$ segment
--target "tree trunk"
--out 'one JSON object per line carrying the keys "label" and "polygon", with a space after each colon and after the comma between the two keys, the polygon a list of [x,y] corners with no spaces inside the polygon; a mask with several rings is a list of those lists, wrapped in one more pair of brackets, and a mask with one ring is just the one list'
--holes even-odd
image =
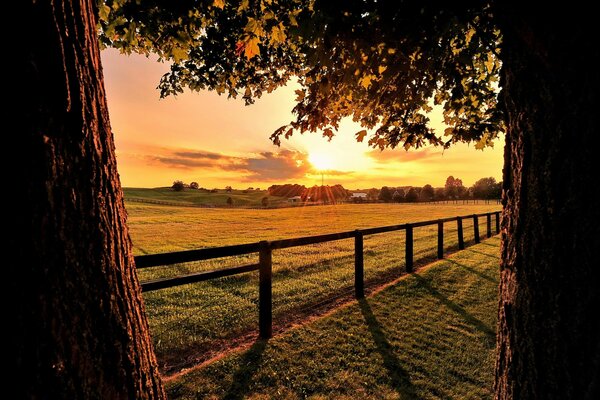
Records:
{"label": "tree trunk", "polygon": [[19,190],[15,208],[7,212],[7,226],[12,236],[9,240],[9,280],[14,296],[10,305],[14,310],[16,339],[10,350],[17,352],[13,364],[8,364],[24,382],[14,390],[23,391],[17,398],[124,399],[165,398],[152,346],[129,239],[122,192],[117,172],[113,136],[110,128],[97,40],[94,4],[93,0],[37,1],[29,0],[20,5],[22,14],[16,16],[23,25],[23,36],[11,40],[18,41],[17,66],[13,71],[25,97],[18,101],[17,122],[22,125],[9,138],[10,150],[21,156],[21,160],[10,173],[11,189]]}
{"label": "tree trunk", "polygon": [[598,204],[599,175],[596,162],[600,135],[597,118],[599,101],[599,76],[596,63],[599,58],[595,14],[590,12],[586,17],[566,7],[559,10],[539,9],[527,9],[527,2],[512,4],[498,2],[502,6],[496,11],[503,35],[502,57],[503,65],[503,97],[507,114],[507,130],[505,154],[502,237],[502,255],[495,390],[496,399],[600,399],[600,337],[598,310],[600,291],[600,264],[596,252],[600,250],[600,208]]}

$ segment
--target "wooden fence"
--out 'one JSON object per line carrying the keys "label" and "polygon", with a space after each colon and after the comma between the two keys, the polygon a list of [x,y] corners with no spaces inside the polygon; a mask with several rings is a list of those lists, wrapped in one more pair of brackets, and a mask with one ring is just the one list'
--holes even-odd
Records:
{"label": "wooden fence", "polygon": [[462,250],[465,246],[463,235],[463,220],[472,219],[475,243],[480,243],[479,217],[486,217],[486,237],[492,237],[492,216],[495,216],[495,232],[499,234],[500,220],[500,212],[487,213],[395,225],[321,235],[271,241],[263,241],[245,244],[176,252],[137,256],[135,260],[137,268],[144,268],[258,253],[258,263],[210,271],[205,271],[169,278],[165,278],[142,282],[142,291],[146,292],[259,270],[259,337],[269,339],[272,335],[272,254],[273,250],[354,238],[355,295],[358,299],[364,297],[364,261],[363,240],[364,236],[402,230],[406,231],[405,252],[405,266],[408,273],[413,272],[413,233],[416,228],[434,225],[438,226],[437,256],[441,260],[444,256],[444,223],[457,222],[458,248]]}

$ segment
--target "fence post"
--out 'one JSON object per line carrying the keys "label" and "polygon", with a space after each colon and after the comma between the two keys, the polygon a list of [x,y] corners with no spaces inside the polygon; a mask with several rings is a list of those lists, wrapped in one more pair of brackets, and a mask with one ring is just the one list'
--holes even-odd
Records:
{"label": "fence post", "polygon": [[363,239],[363,235],[358,229],[355,232],[355,296],[357,299],[364,298],[364,266]]}
{"label": "fence post", "polygon": [[497,235],[499,232],[500,234],[500,212],[496,212],[495,215],[495,225]]}
{"label": "fence post", "polygon": [[269,339],[272,335],[272,250],[268,241],[261,241],[259,245],[259,335],[261,339]]}
{"label": "fence post", "polygon": [[492,236],[491,225],[491,214],[488,213],[486,216],[487,221],[487,230],[486,234],[487,238],[490,238]]}
{"label": "fence post", "polygon": [[477,215],[473,215],[474,232],[475,242],[476,243],[480,243],[479,230],[479,226],[478,217]]}
{"label": "fence post", "polygon": [[406,224],[406,230],[405,253],[405,257],[406,271],[409,273],[413,271],[413,226],[410,224]]}
{"label": "fence post", "polygon": [[457,217],[457,226],[458,246],[461,251],[465,248],[464,244],[463,229],[462,219],[459,215],[459,217]]}
{"label": "fence post", "polygon": [[438,236],[437,255],[438,259],[442,259],[444,256],[444,250],[443,243],[444,239],[443,228],[443,221],[439,221],[438,224]]}

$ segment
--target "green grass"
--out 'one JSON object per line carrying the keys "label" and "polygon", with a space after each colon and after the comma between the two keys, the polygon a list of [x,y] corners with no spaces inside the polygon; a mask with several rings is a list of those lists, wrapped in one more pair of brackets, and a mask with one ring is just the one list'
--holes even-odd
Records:
{"label": "green grass", "polygon": [[181,205],[194,206],[205,205],[205,206],[228,207],[227,200],[231,196],[234,206],[253,207],[261,207],[261,199],[266,196],[269,197],[269,205],[273,207],[290,205],[285,198],[274,196],[268,196],[267,191],[253,191],[235,190],[228,192],[224,190],[220,190],[216,193],[208,193],[204,191],[189,189],[179,192],[174,191],[171,188],[164,187],[160,188],[125,188],[123,189],[126,200],[156,201],[181,204]]}
{"label": "green grass", "polygon": [[[201,209],[142,205],[128,204],[129,224],[136,254],[152,253],[293,237],[379,226],[497,210],[497,206],[471,205],[409,205],[405,204],[347,205],[267,210],[229,209]],[[209,350],[217,351],[228,346],[232,339],[255,332],[258,318],[258,273],[248,273],[241,275],[147,293],[145,300],[156,351],[163,371],[172,371],[191,365],[204,358]],[[334,304],[332,297],[344,298],[352,295],[353,276],[353,239],[273,251],[273,309],[275,326],[282,326],[294,318],[312,313],[317,308]],[[390,280],[404,272],[404,232],[394,232],[365,237],[365,277],[368,282]],[[140,279],[145,280],[256,262],[258,257],[254,255],[140,270]],[[434,256],[436,251],[437,227],[415,228],[415,259],[423,259]],[[445,232],[447,250],[454,248],[457,242],[455,224],[447,224]],[[465,239],[472,238],[472,223],[464,221]],[[485,234],[485,220],[480,220],[480,233]]]}
{"label": "green grass", "polygon": [[473,399],[491,398],[493,374],[499,255],[499,237],[494,237],[424,268],[365,300],[356,302],[330,315],[289,331],[266,342],[258,341],[246,350],[235,353],[169,381],[167,387],[170,398],[179,399],[211,398],[290,399],[304,398],[321,399],[337,398],[342,399],[436,399],[440,398]]}

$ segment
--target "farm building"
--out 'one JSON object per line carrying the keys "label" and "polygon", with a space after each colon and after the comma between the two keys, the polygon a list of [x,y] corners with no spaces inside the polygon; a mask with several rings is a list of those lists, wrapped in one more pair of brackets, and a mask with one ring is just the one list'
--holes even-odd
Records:
{"label": "farm building", "polygon": [[366,200],[367,198],[367,193],[359,192],[355,192],[357,193],[352,193],[351,197],[350,197],[352,200],[357,199]]}
{"label": "farm building", "polygon": [[302,200],[301,196],[294,196],[289,198],[288,197],[288,202],[293,203],[301,202]]}

